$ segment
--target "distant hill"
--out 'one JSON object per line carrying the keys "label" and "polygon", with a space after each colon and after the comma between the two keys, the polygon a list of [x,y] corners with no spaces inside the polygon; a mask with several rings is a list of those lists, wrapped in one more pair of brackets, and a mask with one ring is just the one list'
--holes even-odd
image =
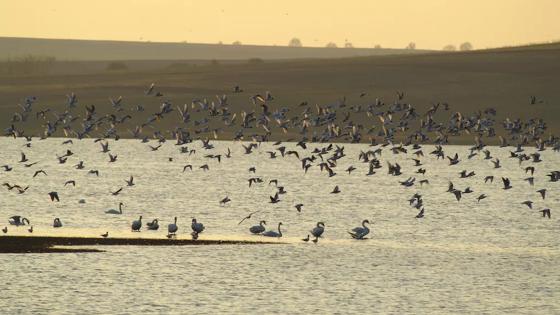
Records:
{"label": "distant hill", "polygon": [[0,59],[15,58],[27,55],[53,56],[58,60],[200,60],[246,60],[251,58],[272,59],[340,58],[345,57],[403,54],[410,54],[428,52],[427,50],[356,48],[289,47],[283,46],[230,45],[220,44],[170,43],[119,41],[80,40],[54,39],[15,38],[0,37]]}

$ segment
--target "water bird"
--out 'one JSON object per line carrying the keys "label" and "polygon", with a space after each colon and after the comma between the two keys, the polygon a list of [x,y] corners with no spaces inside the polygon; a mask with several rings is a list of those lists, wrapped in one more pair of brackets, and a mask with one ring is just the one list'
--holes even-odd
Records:
{"label": "water bird", "polygon": [[533,202],[529,200],[522,202],[521,204],[527,205],[526,206],[530,209],[532,209]]}
{"label": "water bird", "polygon": [[512,187],[510,183],[510,179],[508,178],[506,178],[502,177],[502,179],[504,187],[503,189],[506,190],[513,188]]}
{"label": "water bird", "polygon": [[178,230],[177,221],[177,217],[175,217],[174,220],[174,222],[168,225],[168,234],[171,235],[176,235],[176,233]]}
{"label": "water bird", "polygon": [[423,218],[424,216],[424,209],[423,206],[419,213],[414,217],[416,218]]}
{"label": "water bird", "polygon": [[38,175],[42,173],[43,174],[46,176],[48,174],[43,170],[38,170],[34,172],[33,178],[34,178]]}
{"label": "water bird", "polygon": [[23,225],[29,225],[30,223],[28,219],[24,217],[20,216],[13,216],[9,218],[9,224],[12,225],[18,226]]}
{"label": "water bird", "polygon": [[156,219],[153,219],[152,222],[148,222],[147,225],[148,230],[157,230],[159,229],[159,225],[157,217]]}
{"label": "water bird", "polygon": [[302,241],[307,242],[310,240],[310,236],[308,233],[307,237],[302,239]]}
{"label": "water bird", "polygon": [[121,202],[120,202],[118,206],[118,210],[114,209],[110,209],[104,212],[107,214],[120,214],[124,213],[122,211],[122,206],[125,204]]}
{"label": "water bird", "polygon": [[197,233],[197,235],[203,232],[205,228],[203,224],[198,222],[197,222],[196,218],[193,218],[192,220],[191,227],[192,231]]}
{"label": "water bird", "polygon": [[127,184],[128,187],[133,186],[135,185],[133,176],[131,175],[129,180],[125,180],[125,181]]}
{"label": "water bird", "polygon": [[262,233],[263,236],[268,237],[275,237],[279,238],[282,237],[281,227],[282,223],[283,222],[279,222],[278,225],[278,232],[271,230],[267,231]]}
{"label": "water bird", "polygon": [[296,204],[295,207],[298,212],[301,212],[302,208],[304,205],[300,203],[298,204]]}
{"label": "water bird", "polygon": [[325,228],[325,224],[323,222],[319,222],[315,225],[317,226],[310,231],[313,236],[317,237],[321,237],[324,232]]}
{"label": "water bird", "polygon": [[231,202],[231,199],[227,196],[220,201],[220,205],[225,205],[229,202]]}
{"label": "water bird", "polygon": [[107,232],[105,233],[100,235],[101,237],[106,238],[109,236],[109,232]]}
{"label": "water bird", "polygon": [[258,225],[251,226],[249,229],[249,231],[253,234],[259,234],[264,232],[265,230],[266,221],[262,220],[261,220]]}
{"label": "water bird", "polygon": [[341,190],[340,190],[338,185],[336,186],[335,186],[333,190],[331,192],[332,194],[336,194],[341,192]]}
{"label": "water bird", "polygon": [[29,233],[33,233],[33,226],[30,226],[30,228],[28,230]]}
{"label": "water bird", "polygon": [[6,225],[2,230],[3,233],[7,233],[8,231],[8,229]]}
{"label": "water bird", "polygon": [[142,226],[142,216],[140,216],[139,219],[132,222],[131,228],[133,232],[140,232],[140,230]]}
{"label": "water bird", "polygon": [[541,196],[544,201],[546,193],[547,190],[543,188],[544,189],[537,190],[538,194],[539,192]]}
{"label": "water bird", "polygon": [[60,200],[57,192],[53,191],[51,192],[48,193],[48,194],[50,197],[51,201],[55,201],[55,199],[58,203]]}
{"label": "water bird", "polygon": [[70,184],[74,186],[75,188],[76,184],[74,180],[69,180],[65,182],[64,186],[66,186]]}
{"label": "water bird", "polygon": [[355,227],[352,231],[348,232],[352,237],[352,238],[360,240],[364,239],[365,236],[369,234],[370,230],[366,225],[366,224],[370,224],[369,220],[366,219],[362,221],[362,226],[360,227]]}
{"label": "water bird", "polygon": [[488,197],[486,196],[488,195],[482,194],[477,197],[477,202],[481,202],[479,201],[482,200]]}
{"label": "water bird", "polygon": [[538,211],[542,213],[542,217],[548,217],[550,220],[551,216],[551,210],[547,208],[545,208],[545,209]]}
{"label": "water bird", "polygon": [[62,223],[60,219],[59,218],[55,218],[53,223],[53,227],[56,228],[58,228],[62,227]]}

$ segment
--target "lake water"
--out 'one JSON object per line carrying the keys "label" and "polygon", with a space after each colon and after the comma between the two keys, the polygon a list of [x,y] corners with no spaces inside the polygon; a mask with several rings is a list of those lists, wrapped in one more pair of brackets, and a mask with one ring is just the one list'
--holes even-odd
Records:
{"label": "lake water", "polygon": [[[197,154],[182,154],[174,143],[166,142],[157,152],[136,140],[109,141],[111,153],[119,155],[116,163],[108,163],[109,158],[93,140],[74,140],[74,144],[62,145],[63,139],[33,140],[31,148],[24,147],[25,139],[0,138],[0,165],[8,164],[14,168],[9,173],[0,168],[0,181],[31,187],[23,194],[0,188],[0,226],[7,226],[10,234],[28,234],[27,227],[8,226],[8,218],[15,214],[30,218],[35,235],[97,235],[107,231],[113,236],[165,237],[167,224],[178,216],[179,236],[189,238],[191,217],[195,217],[207,227],[200,238],[262,239],[248,234],[248,228],[262,219],[268,222],[267,228],[276,230],[277,222],[283,222],[284,244],[254,245],[159,247],[102,247],[103,253],[41,254],[0,254],[0,272],[3,283],[0,295],[2,314],[52,313],[59,314],[130,314],[149,311],[163,314],[216,313],[308,314],[314,312],[338,314],[361,313],[492,313],[560,314],[559,182],[549,182],[546,173],[560,169],[560,153],[541,151],[543,163],[519,162],[509,158],[509,148],[488,148],[501,161],[502,168],[494,169],[492,163],[479,155],[469,160],[467,146],[444,146],[446,155],[460,154],[461,162],[453,167],[431,155],[432,145],[423,147],[425,175],[417,174],[411,154],[394,154],[385,149],[380,157],[382,167],[374,176],[366,176],[368,165],[357,160],[359,151],[372,149],[366,144],[344,144],[346,156],[339,160],[333,178],[313,165],[305,175],[296,156],[269,158],[266,151],[276,150],[271,143],[262,145],[246,156],[240,142],[212,142],[216,148],[206,151],[199,142],[186,145]],[[141,215],[147,221],[159,217],[161,227],[159,231],[130,232],[130,223]],[[370,219],[372,231],[367,241],[352,240],[346,231],[359,225],[363,219]],[[318,220],[326,223],[326,232],[318,244],[301,242]],[[409,206],[408,199],[417,192],[423,195],[426,217],[416,220],[417,210]],[[460,203],[446,190],[450,179],[461,191],[470,186],[475,193],[464,194]],[[269,203],[269,197],[277,191],[270,179],[277,179],[287,192],[276,205]],[[398,184],[410,176],[430,180],[430,185],[405,187]],[[398,162],[403,168],[403,175],[396,177],[387,174],[386,162]],[[284,145],[299,152],[300,157],[310,156],[313,148],[327,145],[309,143],[307,151],[290,143]],[[535,165],[535,186],[528,185],[524,168]],[[108,215],[103,212],[123,201],[123,215]],[[20,152],[25,152],[30,162],[40,162],[28,168],[19,163]],[[68,148],[74,153],[65,164],[59,164],[56,155],[62,156]],[[458,173],[463,169],[477,172],[475,177],[460,180]],[[513,189],[503,191],[500,176],[510,177]],[[60,229],[52,229],[52,220],[58,216],[65,225]],[[552,208],[552,219],[542,218],[539,209]],[[249,187],[247,180],[252,177],[261,177],[264,182]],[[57,191],[61,202],[50,202],[49,191]],[[128,188],[123,181],[133,174],[136,185]],[[222,154],[222,161],[204,158],[205,154]],[[262,210],[240,225],[239,221],[249,213]],[[533,211],[520,203],[526,200],[534,200]],[[218,204],[226,195],[233,200],[225,206]],[[485,184],[483,178],[494,174],[495,182]],[[84,160],[85,168],[79,171],[72,166]],[[547,188],[545,201],[535,190]],[[483,193],[489,196],[478,204],[476,197]],[[32,177],[41,168],[49,175]],[[350,165],[358,168],[349,175],[345,170]],[[302,212],[298,213],[293,206],[304,203]],[[63,185],[71,179],[76,181],[76,187]],[[232,150],[232,158],[224,158],[228,147]],[[109,192],[125,187],[117,197]],[[92,169],[99,170],[99,177],[87,173]],[[182,171],[185,164],[192,164],[193,170]],[[336,184],[342,193],[330,194]],[[209,172],[198,168],[208,163]],[[247,170],[253,166],[257,169],[255,175]],[[533,153],[535,148],[526,148],[526,153]]]}

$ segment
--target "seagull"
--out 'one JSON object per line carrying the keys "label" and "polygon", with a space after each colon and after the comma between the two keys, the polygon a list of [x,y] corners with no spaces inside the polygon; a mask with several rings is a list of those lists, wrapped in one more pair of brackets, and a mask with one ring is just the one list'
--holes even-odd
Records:
{"label": "seagull", "polygon": [[483,194],[482,193],[479,197],[478,195],[477,202],[480,202],[480,200],[487,198],[487,195]]}
{"label": "seagull", "polygon": [[220,205],[226,205],[227,203],[231,201],[231,199],[227,196],[220,201]]}
{"label": "seagull", "polygon": [[59,198],[58,193],[53,191],[53,192],[48,193],[49,197],[50,195],[51,201],[55,201],[55,199],[58,203],[60,201]]}
{"label": "seagull", "polygon": [[135,185],[133,181],[134,180],[132,175],[131,175],[129,180],[125,180],[125,181],[127,184],[127,186],[133,186]]}
{"label": "seagull", "polygon": [[536,191],[540,193],[543,200],[545,199],[546,191],[546,189],[541,189]]}
{"label": "seagull", "polygon": [[105,233],[100,235],[101,237],[106,238],[108,237],[109,233],[107,232]]}
{"label": "seagull", "polygon": [[310,240],[310,236],[308,233],[307,237],[302,239],[302,241],[307,242]]}
{"label": "seagull", "polygon": [[416,218],[423,218],[424,216],[424,209],[423,206],[419,213],[414,217]]}
{"label": "seagull", "polygon": [[119,194],[123,189],[122,187],[117,190],[113,192],[110,193],[114,196],[120,195]]}
{"label": "seagull", "polygon": [[547,208],[539,211],[542,212],[542,217],[548,217],[550,220],[551,216],[551,212],[550,209]]}
{"label": "seagull", "polygon": [[2,229],[3,233],[7,233],[8,231],[7,225],[6,227],[5,227]]}
{"label": "seagull", "polygon": [[247,216],[242,219],[238,224],[239,225],[246,220],[251,218],[252,215],[261,211],[263,211],[261,210],[263,209],[252,212]]}
{"label": "seagull", "polygon": [[273,196],[275,197],[271,196],[270,197],[270,203],[278,203],[280,201],[278,192]]}
{"label": "seagull", "polygon": [[502,182],[503,180],[504,188],[502,189],[507,190],[512,188],[512,186],[510,185],[510,181],[509,178],[506,178],[502,177]]}
{"label": "seagull", "polygon": [[528,200],[521,203],[522,204],[523,204],[527,206],[528,208],[532,209],[533,202]]}
{"label": "seagull", "polygon": [[300,204],[296,204],[295,207],[299,213],[300,212],[301,212],[303,205],[304,204],[298,203]]}
{"label": "seagull", "polygon": [[34,179],[37,175],[42,173],[43,174],[46,176],[48,174],[43,170],[39,170],[35,172],[33,176]]}
{"label": "seagull", "polygon": [[64,186],[71,184],[72,184],[75,188],[76,184],[74,180],[69,180],[65,182]]}
{"label": "seagull", "polygon": [[336,194],[341,192],[341,190],[340,190],[338,185],[336,186],[335,186],[333,190],[331,192],[332,194]]}

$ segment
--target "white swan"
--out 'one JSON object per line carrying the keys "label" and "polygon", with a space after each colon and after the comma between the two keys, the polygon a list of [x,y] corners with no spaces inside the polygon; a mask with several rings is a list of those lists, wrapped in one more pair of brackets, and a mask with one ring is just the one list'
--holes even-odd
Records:
{"label": "white swan", "polygon": [[249,228],[249,231],[253,234],[259,234],[264,232],[265,230],[264,224],[265,225],[266,225],[266,221],[262,220],[263,221],[260,221],[259,225],[255,225]]}
{"label": "white swan", "polygon": [[141,215],[139,218],[139,219],[132,222],[131,228],[133,232],[140,232],[140,230],[142,226],[142,221],[141,223],[142,217]]}
{"label": "white swan", "polygon": [[354,228],[351,232],[347,232],[352,236],[352,238],[361,240],[364,239],[365,236],[369,234],[370,230],[365,224],[367,223],[367,224],[371,223],[367,220],[363,220],[362,223],[362,227],[358,227]]}
{"label": "white swan", "polygon": [[104,212],[107,214],[120,214],[124,213],[122,211],[122,206],[124,205],[121,201],[119,204],[119,210],[114,209],[110,209]]}
{"label": "white swan", "polygon": [[267,237],[282,237],[282,233],[280,228],[282,224],[282,222],[279,222],[278,227],[278,232],[270,230],[271,231],[267,231],[261,234],[264,236]]}
{"label": "white swan", "polygon": [[174,223],[169,224],[168,227],[168,234],[171,235],[175,235],[175,234],[178,230],[177,221],[177,217],[174,218]]}
{"label": "white swan", "polygon": [[315,228],[314,229],[309,232],[311,232],[313,236],[317,237],[321,237],[321,236],[324,232],[324,226],[325,226],[323,222],[318,222]]}

